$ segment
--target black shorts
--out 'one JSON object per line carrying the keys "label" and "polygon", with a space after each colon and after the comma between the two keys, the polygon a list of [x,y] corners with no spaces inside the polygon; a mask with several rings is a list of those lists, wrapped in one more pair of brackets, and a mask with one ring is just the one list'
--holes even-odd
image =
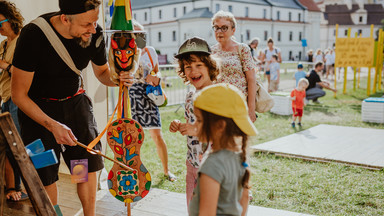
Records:
{"label": "black shorts", "polygon": [[[56,143],[56,141],[52,133],[39,124],[35,122],[19,110],[19,119],[21,130],[21,136],[25,145],[27,145],[37,139],[41,139],[44,145],[45,150],[54,149],[56,155],[59,162],[58,164],[53,165],[39,169],[37,171],[44,186],[50,185],[54,183],[58,180],[58,175],[60,161],[60,153],[61,153],[68,168],[70,169],[70,160],[88,159],[88,172],[95,172],[102,169],[104,166],[101,156],[91,154],[84,148],[77,146],[60,145]],[[49,116],[59,122],[69,127],[79,142],[88,145],[98,134],[96,123],[93,114],[93,109],[91,101],[86,94],[81,94],[67,100],[60,102],[56,101],[36,100],[37,105]],[[93,148],[101,151],[101,143],[100,142]]]}

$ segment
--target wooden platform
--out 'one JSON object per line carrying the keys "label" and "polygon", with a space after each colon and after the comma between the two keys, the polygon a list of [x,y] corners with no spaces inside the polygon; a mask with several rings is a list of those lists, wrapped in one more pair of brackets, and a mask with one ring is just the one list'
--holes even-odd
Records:
{"label": "wooden platform", "polygon": [[[131,212],[133,216],[188,216],[186,205],[185,194],[179,193],[175,193],[154,188],[147,196],[139,202],[134,204]],[[60,179],[58,183],[60,196],[59,199],[59,204],[64,216],[79,216],[83,215],[81,205],[76,192],[76,186],[70,183],[70,175],[60,174]],[[97,195],[97,201],[96,208],[97,216],[122,216],[127,215],[127,210],[123,203],[114,198],[107,190],[100,190]],[[34,216],[35,214],[29,200],[25,201],[17,202],[6,202],[4,216],[16,216],[20,215],[27,216]],[[308,216],[308,215],[297,213],[254,206],[249,206],[248,216],[260,215],[267,216]]]}
{"label": "wooden platform", "polygon": [[384,130],[376,129],[350,127],[327,125],[321,124],[312,128],[271,141],[251,147],[254,151],[268,152],[289,157],[295,157],[309,160],[331,162],[331,161],[343,163],[360,166],[373,169],[380,169],[384,168]]}

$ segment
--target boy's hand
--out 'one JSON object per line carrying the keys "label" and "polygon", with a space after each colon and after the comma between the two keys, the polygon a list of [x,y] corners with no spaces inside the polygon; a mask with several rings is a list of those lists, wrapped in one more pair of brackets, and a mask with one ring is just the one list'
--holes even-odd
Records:
{"label": "boy's hand", "polygon": [[174,133],[180,130],[180,124],[181,124],[179,120],[173,120],[171,123],[169,128],[170,132],[173,132]]}
{"label": "boy's hand", "polygon": [[197,136],[197,127],[194,125],[187,123],[180,123],[180,127],[179,130],[182,135],[195,136]]}
{"label": "boy's hand", "polygon": [[290,98],[292,99],[290,100],[295,101],[296,100],[296,96]]}

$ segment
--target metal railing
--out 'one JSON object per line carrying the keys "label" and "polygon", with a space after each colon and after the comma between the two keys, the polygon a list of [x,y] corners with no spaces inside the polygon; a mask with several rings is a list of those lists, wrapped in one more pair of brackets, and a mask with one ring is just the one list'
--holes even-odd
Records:
{"label": "metal railing", "polygon": [[[168,65],[159,65],[159,69],[161,73],[162,80],[161,83],[163,89],[168,99],[168,103],[167,106],[176,105],[180,105],[179,109],[184,103],[186,94],[190,91],[193,86],[184,84],[183,80],[178,76],[176,71],[177,65],[170,64]],[[304,67],[304,71],[310,71],[313,67],[314,63],[310,62],[283,61],[281,65],[281,73],[293,73],[297,71],[297,66],[300,62]],[[118,99],[118,88],[109,88],[109,115],[111,115],[116,104]],[[258,72],[260,76],[262,72]]]}
{"label": "metal railing", "polygon": [[[159,65],[159,69],[162,77],[161,82],[162,88],[166,95],[168,100],[167,106],[176,105],[180,105],[180,107],[184,104],[186,95],[193,87],[189,85],[184,84],[183,80],[177,75],[176,70],[177,65]],[[111,115],[117,103],[118,99],[118,88],[112,87],[108,87],[108,105],[109,115]]]}

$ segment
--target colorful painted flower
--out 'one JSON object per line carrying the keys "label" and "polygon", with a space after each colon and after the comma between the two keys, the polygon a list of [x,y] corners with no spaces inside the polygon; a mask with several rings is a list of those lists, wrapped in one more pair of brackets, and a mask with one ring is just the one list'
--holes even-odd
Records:
{"label": "colorful painted flower", "polygon": [[129,149],[125,149],[127,150],[126,158],[126,161],[130,161],[133,157],[137,156],[138,154],[135,153],[135,146],[133,147],[132,148],[128,150]]}
{"label": "colorful painted flower", "polygon": [[114,149],[117,154],[123,155],[124,153],[123,148],[117,145],[116,146],[115,144]]}
{"label": "colorful painted flower", "polygon": [[114,175],[113,171],[110,171],[108,175],[108,180],[112,179]]}
{"label": "colorful painted flower", "polygon": [[133,190],[135,185],[136,185],[137,181],[133,179],[134,178],[130,175],[128,176],[123,176],[122,179],[119,184],[123,187],[124,191]]}
{"label": "colorful painted flower", "polygon": [[132,141],[132,137],[130,133],[129,135],[128,135],[125,137],[124,141],[126,145],[130,145]]}

